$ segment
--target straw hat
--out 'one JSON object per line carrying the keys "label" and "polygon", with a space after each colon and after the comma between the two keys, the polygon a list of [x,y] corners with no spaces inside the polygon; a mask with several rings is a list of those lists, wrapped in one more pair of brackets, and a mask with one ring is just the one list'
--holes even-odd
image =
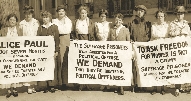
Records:
{"label": "straw hat", "polygon": [[174,13],[176,14],[179,13],[186,13],[187,12],[184,7],[185,6],[177,6],[175,9]]}
{"label": "straw hat", "polygon": [[135,6],[135,10],[138,11],[136,10],[141,9],[147,11],[147,8],[143,5],[137,5],[139,6]]}

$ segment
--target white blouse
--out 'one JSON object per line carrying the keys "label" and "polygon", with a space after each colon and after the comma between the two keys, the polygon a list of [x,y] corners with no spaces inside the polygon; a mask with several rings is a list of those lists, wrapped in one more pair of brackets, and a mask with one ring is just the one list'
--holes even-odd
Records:
{"label": "white blouse", "polygon": [[38,20],[37,20],[33,18],[32,19],[30,22],[26,22],[26,20],[22,20],[19,24],[21,29],[22,29],[23,33],[23,36],[36,36],[37,35],[37,31],[39,26],[39,24]]}
{"label": "white blouse", "polygon": [[154,40],[160,38],[167,38],[169,33],[169,23],[165,22],[161,24],[159,24],[156,22],[155,21],[151,28],[151,40]]}
{"label": "white blouse", "polygon": [[[72,21],[67,17],[62,18],[61,20],[55,19],[52,20],[52,23],[58,26],[59,34],[70,34],[72,29]],[[65,23],[62,23],[63,22]]]}
{"label": "white blouse", "polygon": [[97,33],[96,31],[96,35],[97,35],[99,39],[100,36],[100,39],[98,40],[103,41],[107,41],[108,35],[110,29],[109,24],[111,22],[107,22],[103,24],[98,22],[96,23],[95,24]]}
{"label": "white blouse", "polygon": [[89,19],[80,20],[78,19],[76,23],[76,30],[78,30],[78,34],[88,34],[88,33]]}
{"label": "white blouse", "polygon": [[170,36],[186,35],[189,35],[190,37],[191,33],[190,28],[188,24],[188,21],[184,20],[183,19],[183,23],[180,23],[177,19],[173,21],[170,23]]}
{"label": "white blouse", "polygon": [[121,28],[126,27],[121,24],[117,29],[116,27],[116,35],[117,37],[119,33],[121,29]]}
{"label": "white blouse", "polygon": [[8,28],[7,37],[13,37],[18,36],[16,26],[15,26],[13,30],[10,30],[9,26]]}

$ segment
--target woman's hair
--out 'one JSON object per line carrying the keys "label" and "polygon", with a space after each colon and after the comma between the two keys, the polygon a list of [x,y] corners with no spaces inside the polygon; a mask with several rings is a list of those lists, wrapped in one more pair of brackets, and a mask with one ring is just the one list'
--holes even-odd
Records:
{"label": "woman's hair", "polygon": [[17,20],[15,21],[18,22],[18,18],[16,14],[14,13],[12,13],[8,15],[6,20],[9,21],[10,18],[13,17]]}
{"label": "woman's hair", "polygon": [[42,11],[41,14],[42,17],[49,17],[51,22],[52,19],[52,14],[50,12],[46,11]]}
{"label": "woman's hair", "polygon": [[34,12],[34,8],[31,6],[26,5],[26,7],[25,5],[23,11],[24,9],[24,13],[29,13],[33,14]]}
{"label": "woman's hair", "polygon": [[117,15],[116,13],[114,17],[117,18],[115,17],[122,19],[123,21],[124,17],[123,14],[119,13],[117,13]]}
{"label": "woman's hair", "polygon": [[100,18],[101,14],[105,14],[107,16],[108,15],[108,11],[107,10],[103,10],[103,9],[99,12],[99,16]]}
{"label": "woman's hair", "polygon": [[167,16],[166,12],[162,10],[158,10],[155,14],[156,19],[157,18],[159,13],[163,13],[164,14],[164,18],[168,17]]}
{"label": "woman's hair", "polygon": [[65,12],[67,8],[66,5],[59,5],[56,10],[56,12],[57,12],[62,9],[64,9]]}
{"label": "woman's hair", "polygon": [[81,11],[82,10],[86,10],[88,14],[89,12],[89,7],[85,5],[83,5],[79,7],[78,12],[79,14]]}

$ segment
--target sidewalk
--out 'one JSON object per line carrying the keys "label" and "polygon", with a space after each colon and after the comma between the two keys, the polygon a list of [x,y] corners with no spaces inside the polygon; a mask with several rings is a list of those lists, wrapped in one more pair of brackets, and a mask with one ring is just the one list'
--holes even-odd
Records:
{"label": "sidewalk", "polygon": [[191,94],[183,93],[179,95],[181,96],[176,97],[170,93],[168,93],[164,95],[162,95],[158,93],[154,95],[152,95],[149,93],[134,93],[127,91],[126,90],[124,95],[119,95],[116,93],[111,92],[93,91],[58,91],[55,93],[51,93],[49,92],[45,94],[41,92],[38,92],[34,94],[21,93],[20,92],[18,97],[15,97],[11,96],[10,98],[6,99],[5,96],[0,96],[0,101],[190,101],[191,97]]}

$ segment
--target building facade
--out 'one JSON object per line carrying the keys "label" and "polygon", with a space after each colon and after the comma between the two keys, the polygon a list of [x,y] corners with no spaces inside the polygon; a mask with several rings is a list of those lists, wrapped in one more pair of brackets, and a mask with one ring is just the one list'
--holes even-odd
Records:
{"label": "building facade", "polygon": [[171,11],[172,12],[177,5],[183,5],[189,11],[191,8],[191,0],[18,0],[19,2],[20,15],[21,19],[24,19],[23,9],[24,5],[29,5],[33,6],[35,10],[34,17],[38,19],[40,19],[40,12],[44,10],[46,10],[52,13],[54,19],[56,16],[56,8],[58,5],[65,4],[67,5],[67,15],[70,16],[75,16],[76,19],[78,16],[76,12],[80,5],[84,5],[84,4],[88,5],[90,9],[90,14],[88,15],[92,17],[93,14],[97,14],[101,9],[107,9],[109,13],[109,17],[112,17],[115,13],[119,13],[119,12],[125,15],[133,15],[133,10],[135,6],[140,4],[145,5],[148,9],[151,8],[161,8],[167,11]]}

